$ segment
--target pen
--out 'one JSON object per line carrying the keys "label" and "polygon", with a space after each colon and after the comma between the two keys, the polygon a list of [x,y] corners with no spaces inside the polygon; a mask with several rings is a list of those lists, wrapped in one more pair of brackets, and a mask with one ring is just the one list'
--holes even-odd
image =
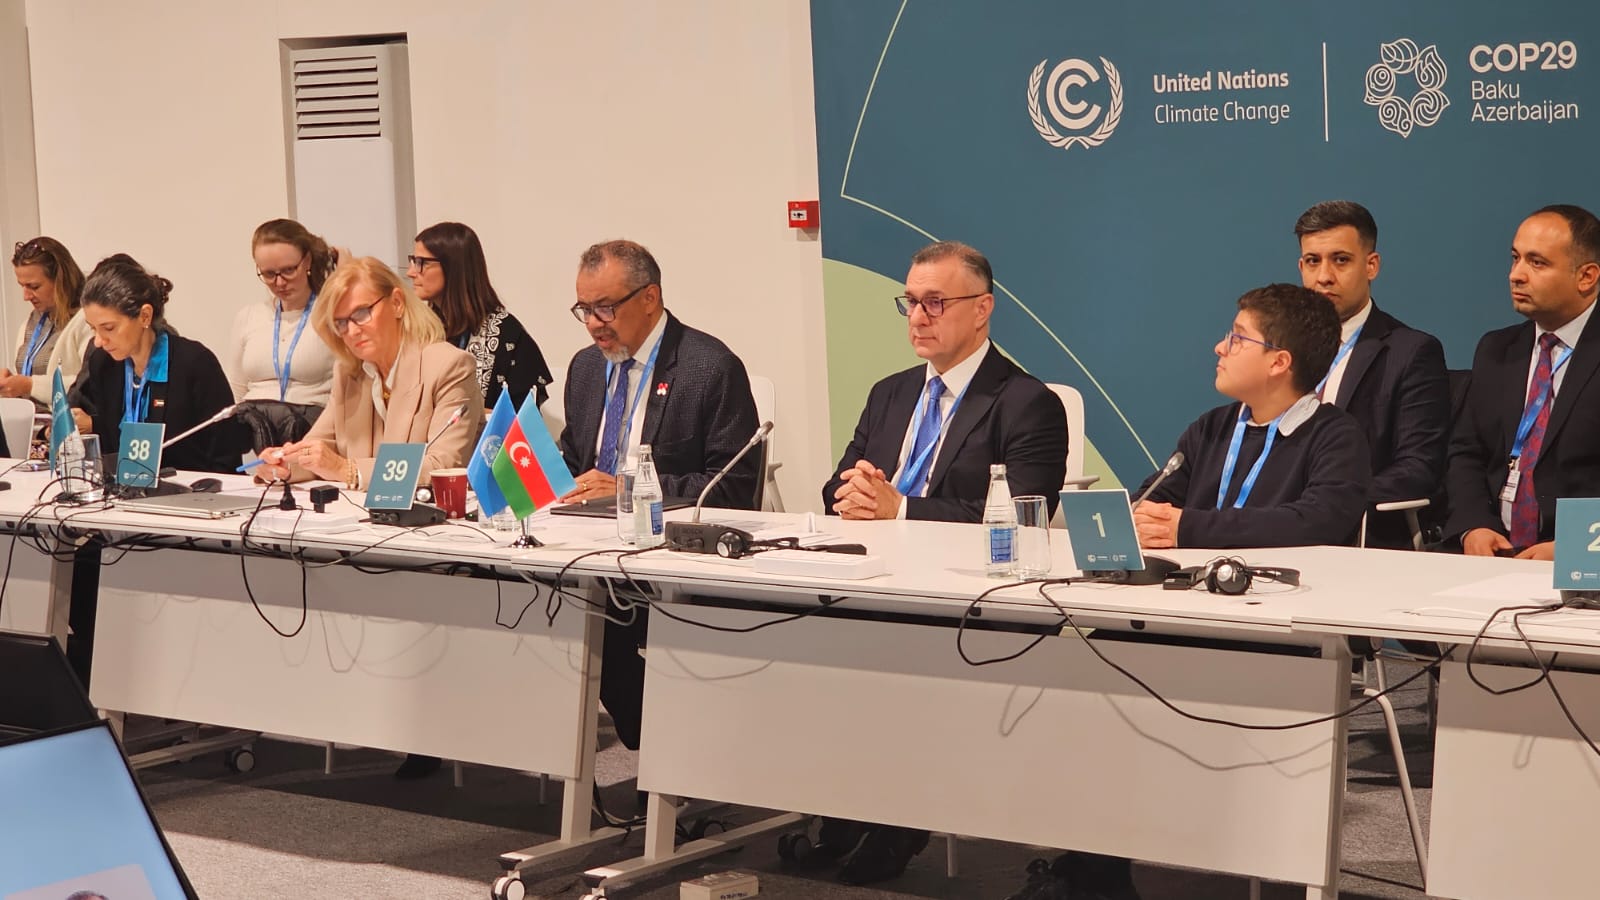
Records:
{"label": "pen", "polygon": [[237,473],[244,473],[264,463],[266,461],[262,458],[258,458],[235,468]]}

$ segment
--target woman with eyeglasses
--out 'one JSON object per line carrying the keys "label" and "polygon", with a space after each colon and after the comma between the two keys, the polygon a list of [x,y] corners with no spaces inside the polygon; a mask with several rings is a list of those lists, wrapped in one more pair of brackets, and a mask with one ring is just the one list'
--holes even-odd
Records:
{"label": "woman with eyeglasses", "polygon": [[55,368],[62,369],[64,383],[69,386],[75,381],[93,336],[80,308],[80,295],[85,278],[68,250],[53,238],[41,236],[15,245],[12,262],[16,279],[31,310],[20,330],[13,362],[15,367],[0,367],[0,397],[30,397],[41,410],[49,408]]}
{"label": "woman with eyeglasses", "polygon": [[275,219],[262,223],[253,234],[251,245],[256,276],[267,286],[270,296],[244,306],[235,317],[227,364],[230,386],[235,400],[247,403],[240,415],[255,431],[257,448],[303,437],[329,400],[335,355],[323,342],[305,333],[320,291],[337,262],[339,252],[295,220]]}
{"label": "woman with eyeglasses", "polygon": [[485,257],[479,238],[469,226],[454,222],[440,222],[417,234],[407,273],[418,297],[432,306],[444,325],[447,340],[475,357],[476,376],[487,407],[492,408],[503,390],[509,390],[512,402],[519,406],[530,390],[536,391],[536,405],[543,405],[552,376],[539,347],[517,319],[508,312],[490,282]]}
{"label": "woman with eyeglasses", "polygon": [[[233,402],[222,366],[213,353],[199,342],[181,337],[167,324],[164,314],[173,283],[149,272],[127,254],[116,254],[101,261],[84,282],[80,301],[95,344],[69,397],[79,430],[100,436],[103,453],[117,452],[124,422],[164,423],[168,439],[204,422]],[[187,471],[233,472],[246,445],[241,428],[225,420],[200,431],[164,450],[161,463]]]}
{"label": "woman with eyeglasses", "polygon": [[[268,480],[327,480],[361,491],[369,487],[378,446],[383,443],[431,442],[419,470],[424,481],[434,469],[465,466],[482,423],[483,405],[471,356],[443,341],[443,328],[434,313],[406,289],[399,277],[383,261],[365,256],[340,266],[325,284],[312,313],[312,326],[337,358],[329,404],[304,439],[263,450],[257,477]],[[458,421],[450,423],[457,410],[463,410]]]}

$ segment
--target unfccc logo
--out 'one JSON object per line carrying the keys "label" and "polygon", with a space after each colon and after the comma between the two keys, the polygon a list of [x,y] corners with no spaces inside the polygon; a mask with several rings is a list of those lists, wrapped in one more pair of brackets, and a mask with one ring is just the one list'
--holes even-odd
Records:
{"label": "unfccc logo", "polygon": [[[1073,58],[1062,61],[1050,72],[1044,93],[1050,116],[1046,117],[1040,105],[1041,85],[1048,60],[1041,60],[1031,73],[1028,89],[1028,106],[1031,120],[1039,136],[1056,148],[1069,149],[1075,145],[1097,147],[1115,131],[1123,112],[1123,92],[1119,72],[1108,59],[1099,57],[1109,91],[1108,107],[1073,97],[1074,92],[1101,80],[1101,71],[1085,60]],[[1088,134],[1060,134],[1051,121],[1070,132],[1085,131],[1098,120],[1099,124]]]}
{"label": "unfccc logo", "polygon": [[[1380,46],[1380,62],[1368,68],[1365,80],[1365,102],[1378,108],[1379,123],[1386,129],[1407,138],[1414,127],[1430,127],[1438,122],[1443,112],[1451,104],[1442,89],[1449,72],[1434,44],[1421,49],[1416,42],[1407,37]],[[1409,99],[1395,95],[1401,75],[1411,75],[1416,85],[1416,91]]]}

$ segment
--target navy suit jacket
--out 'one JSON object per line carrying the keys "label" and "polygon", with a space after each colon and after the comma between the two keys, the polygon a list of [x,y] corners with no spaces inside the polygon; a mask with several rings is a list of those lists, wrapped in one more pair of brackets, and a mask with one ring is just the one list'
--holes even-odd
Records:
{"label": "navy suit jacket", "polygon": [[[1452,435],[1447,476],[1450,510],[1446,536],[1459,536],[1482,526],[1506,534],[1500,515],[1499,493],[1507,479],[1510,450],[1526,399],[1527,382],[1536,329],[1532,321],[1484,334],[1477,347],[1462,412]],[[1600,497],[1600,377],[1600,315],[1592,316],[1569,359],[1547,423],[1542,449],[1531,473],[1540,511],[1539,541],[1553,540],[1556,500],[1560,497]]]}
{"label": "navy suit jacket", "polygon": [[[668,312],[654,370],[645,389],[646,407],[638,442],[650,445],[665,496],[696,498],[713,476],[737,454],[757,430],[758,423],[748,375],[742,361],[720,340],[683,324]],[[559,446],[574,476],[593,469],[606,398],[606,362],[600,350],[591,344],[573,356],[564,389],[565,424]],[[759,448],[746,455],[705,500],[708,507],[752,509],[761,468]]]}
{"label": "navy suit jacket", "polygon": [[[991,344],[953,417],[930,474],[925,498],[906,497],[906,518],[958,522],[981,521],[992,463],[1006,463],[1008,485],[1013,496],[1043,494],[1053,515],[1066,471],[1067,433],[1065,413],[1059,398],[1037,379],[1021,370]],[[822,492],[824,507],[831,515],[837,489],[844,483],[837,475],[863,458],[895,478],[904,439],[924,389],[926,365],[920,365],[880,380],[872,389],[852,439]]]}

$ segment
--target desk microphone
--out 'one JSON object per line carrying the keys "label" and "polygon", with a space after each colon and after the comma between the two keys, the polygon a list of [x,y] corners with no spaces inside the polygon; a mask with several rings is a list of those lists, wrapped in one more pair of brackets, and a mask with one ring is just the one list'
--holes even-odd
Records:
{"label": "desk microphone", "polygon": [[427,441],[424,450],[424,456],[436,441],[455,424],[461,420],[470,407],[471,401],[467,400],[458,405],[447,421],[432,438]]}
{"label": "desk microphone", "polygon": [[[734,532],[747,543],[754,539],[746,532],[721,525],[700,523],[701,510],[711,490],[738,464],[742,457],[766,438],[775,426],[770,420],[761,424],[750,440],[716,473],[699,494],[690,522],[667,522],[664,531],[665,546],[669,549],[703,553],[717,553],[726,532]],[[757,477],[766,477],[763,472]]]}
{"label": "desk microphone", "polygon": [[1177,471],[1185,461],[1184,453],[1177,451],[1168,460],[1152,483],[1140,495],[1132,505],[1130,511],[1136,511],[1154,490],[1162,484],[1165,479]]}
{"label": "desk microphone", "polygon": [[[1168,574],[1182,568],[1176,561],[1163,557],[1145,554],[1141,554],[1145,565],[1141,570],[1105,570],[1085,571],[1083,575],[1104,582],[1144,586],[1164,583]],[[1180,450],[1172,455],[1152,482],[1131,505],[1130,512],[1136,511],[1139,507],[1165,479],[1181,468],[1185,460],[1184,454]]]}
{"label": "desk microphone", "polygon": [[231,404],[223,408],[206,420],[191,428],[171,438],[164,440],[160,449],[164,450],[194,434],[208,427],[234,415],[238,408],[238,404]]}

